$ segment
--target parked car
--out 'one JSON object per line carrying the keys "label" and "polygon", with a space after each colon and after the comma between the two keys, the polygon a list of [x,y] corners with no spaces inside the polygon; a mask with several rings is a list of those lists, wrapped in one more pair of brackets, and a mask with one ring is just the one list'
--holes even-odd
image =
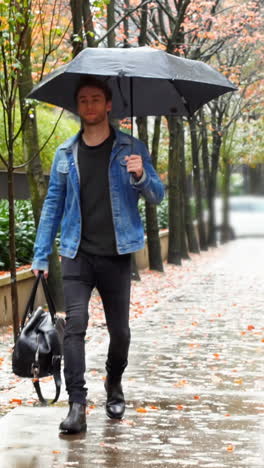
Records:
{"label": "parked car", "polygon": [[[229,220],[230,238],[241,237],[264,237],[264,196],[248,196],[231,196],[229,199]],[[216,227],[217,231],[221,232],[222,221],[223,217],[222,212],[222,199],[217,197],[215,200],[215,211]]]}

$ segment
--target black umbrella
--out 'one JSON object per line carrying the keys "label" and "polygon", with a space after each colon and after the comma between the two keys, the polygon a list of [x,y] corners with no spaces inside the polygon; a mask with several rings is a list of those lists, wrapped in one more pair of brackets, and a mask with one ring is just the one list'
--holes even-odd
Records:
{"label": "black umbrella", "polygon": [[224,76],[210,66],[202,62],[177,57],[166,52],[148,47],[138,47],[136,48],[86,48],[71,61],[48,75],[37,85],[33,89],[28,97],[50,103],[76,113],[76,106],[74,98],[75,88],[83,76],[92,75],[107,82],[113,93],[113,104],[111,116],[121,118],[132,116],[163,115],[176,115],[187,116],[191,115],[199,108],[211,100],[227,92],[236,90],[235,86]]}

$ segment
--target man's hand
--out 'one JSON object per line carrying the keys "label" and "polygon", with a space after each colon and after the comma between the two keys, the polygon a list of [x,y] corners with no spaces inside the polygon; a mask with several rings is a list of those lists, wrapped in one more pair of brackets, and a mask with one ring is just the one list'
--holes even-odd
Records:
{"label": "man's hand", "polygon": [[139,155],[132,154],[131,156],[127,156],[125,157],[125,161],[127,161],[127,171],[134,174],[138,180],[142,177],[143,173],[143,166],[142,157]]}
{"label": "man's hand", "polygon": [[[35,276],[37,277],[39,273],[39,270],[33,269],[35,270],[32,270]],[[44,278],[47,279],[48,277],[48,271],[45,270],[43,273],[44,273]]]}

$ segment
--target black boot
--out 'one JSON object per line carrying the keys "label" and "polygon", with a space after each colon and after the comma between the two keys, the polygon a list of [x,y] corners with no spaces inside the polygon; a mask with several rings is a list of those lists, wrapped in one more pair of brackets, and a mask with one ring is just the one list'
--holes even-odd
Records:
{"label": "black boot", "polygon": [[114,377],[107,376],[105,383],[105,389],[107,393],[106,409],[106,413],[109,418],[116,419],[120,419],[123,417],[125,410],[125,403],[124,396],[121,383],[121,377],[117,377],[113,378]]}
{"label": "black boot", "polygon": [[65,420],[60,423],[59,429],[60,431],[69,433],[70,434],[85,432],[87,428],[86,421],[86,406],[76,402],[72,402],[74,403],[70,403],[70,409],[68,414]]}

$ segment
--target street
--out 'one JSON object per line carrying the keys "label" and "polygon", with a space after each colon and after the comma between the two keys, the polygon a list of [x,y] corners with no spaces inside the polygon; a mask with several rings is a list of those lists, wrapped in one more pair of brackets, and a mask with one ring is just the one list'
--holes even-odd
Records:
{"label": "street", "polygon": [[[129,364],[124,376],[123,385],[127,403],[125,418],[121,421],[110,420],[105,416],[104,365],[108,342],[99,296],[94,294],[90,308],[91,323],[87,333],[87,380],[89,391],[89,403],[87,409],[87,433],[75,436],[58,435],[58,425],[67,412],[67,396],[64,390],[58,403],[52,407],[39,407],[30,380],[15,378],[10,369],[11,343],[10,330],[3,330],[0,342],[0,429],[0,468],[58,468],[74,466],[80,467],[133,468],[149,467],[154,468],[264,468],[264,314],[263,295],[264,273],[264,238],[253,239],[240,239],[192,257],[180,267],[165,264],[165,274],[147,271],[141,272],[141,282],[133,282],[131,302],[131,343]],[[49,379],[44,379],[43,392],[52,396],[54,383]]]}

